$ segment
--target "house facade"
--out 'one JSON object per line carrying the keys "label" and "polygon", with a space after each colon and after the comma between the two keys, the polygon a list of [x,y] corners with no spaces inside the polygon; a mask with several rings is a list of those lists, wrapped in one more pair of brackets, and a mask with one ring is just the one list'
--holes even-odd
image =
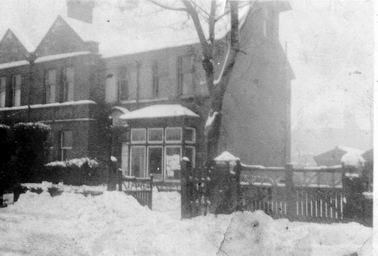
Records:
{"label": "house facade", "polygon": [[[203,161],[204,124],[208,114],[209,96],[202,67],[200,45],[195,41],[185,41],[173,44],[156,42],[156,47],[117,53],[117,40],[110,48],[116,54],[108,55],[102,49],[108,34],[101,40],[93,40],[83,28],[90,27],[91,15],[85,15],[87,24],[79,24],[68,17],[58,16],[31,52],[11,29],[4,35],[0,45],[0,122],[7,124],[38,121],[50,124],[52,128],[50,160],[62,160],[86,156],[106,161],[110,153],[118,159],[118,164],[125,175],[144,177],[154,175],[155,179],[167,181],[179,180],[180,172],[179,162],[184,157],[189,158],[194,166],[199,166]],[[271,2],[256,5],[242,16],[240,32],[242,52],[238,56],[225,98],[220,148],[229,150],[245,162],[268,165],[281,165],[289,159],[290,101],[290,80],[294,78],[278,39],[279,13],[289,9],[288,4]],[[220,73],[227,50],[225,39],[227,32],[217,40],[216,59],[216,77]],[[104,128],[107,116],[111,116],[113,127],[111,149],[106,146],[109,142]]]}

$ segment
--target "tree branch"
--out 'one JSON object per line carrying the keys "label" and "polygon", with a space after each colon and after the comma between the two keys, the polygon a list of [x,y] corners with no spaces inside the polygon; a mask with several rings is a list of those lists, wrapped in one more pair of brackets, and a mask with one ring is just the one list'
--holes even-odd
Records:
{"label": "tree branch", "polygon": [[162,4],[157,1],[153,0],[147,0],[154,4],[160,7],[168,10],[177,11],[183,11],[187,12],[188,11],[187,8],[183,8],[183,7],[181,8],[169,6]]}
{"label": "tree branch", "polygon": [[215,25],[215,17],[216,5],[215,0],[211,0],[211,6],[209,20],[209,40],[212,47],[214,45],[214,41],[215,35],[214,37]]}

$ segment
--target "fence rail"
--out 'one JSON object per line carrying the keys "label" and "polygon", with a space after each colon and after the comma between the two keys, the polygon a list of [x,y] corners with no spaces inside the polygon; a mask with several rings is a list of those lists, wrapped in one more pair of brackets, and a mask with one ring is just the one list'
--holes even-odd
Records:
{"label": "fence rail", "polygon": [[[274,218],[287,218],[294,221],[321,222],[343,222],[352,220],[360,222],[366,225],[372,225],[371,210],[372,201],[367,200],[362,195],[362,181],[358,178],[351,181],[342,166],[315,167],[309,168],[294,168],[289,164],[284,167],[267,167],[256,165],[247,165],[237,162],[233,168],[227,163],[222,165],[218,164],[212,167],[213,171],[209,173],[209,168],[203,168],[195,171],[189,168],[190,164],[186,163],[182,169],[184,173],[182,182],[186,187],[182,194],[182,208],[183,218],[199,215],[199,213],[192,214],[188,209],[193,212],[193,199],[198,198],[197,194],[206,191],[203,195],[210,200],[209,211],[216,213],[227,213],[237,210],[262,210]],[[208,182],[203,182],[197,178],[204,175],[209,178]],[[202,184],[202,188],[197,191],[191,187]]]}
{"label": "fence rail", "polygon": [[153,184],[153,177],[151,174],[150,178],[146,178],[126,177],[122,176],[122,172],[118,170],[118,189],[119,191],[123,191],[127,194],[133,196],[140,204],[144,206],[148,206],[151,210],[152,208]]}

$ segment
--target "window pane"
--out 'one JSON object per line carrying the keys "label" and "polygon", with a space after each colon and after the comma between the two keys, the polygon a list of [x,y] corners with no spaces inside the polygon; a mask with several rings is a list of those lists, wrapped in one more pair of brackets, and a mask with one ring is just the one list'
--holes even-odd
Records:
{"label": "window pane", "polygon": [[185,128],[185,136],[184,134],[185,138],[184,136],[186,142],[195,142],[195,129],[193,128]]}
{"label": "window pane", "polygon": [[149,142],[162,142],[163,138],[163,129],[157,128],[159,129],[155,129],[151,128],[153,129],[148,129],[148,138]]}
{"label": "window pane", "polygon": [[131,147],[131,176],[140,177],[144,177],[145,161],[145,148],[143,147]]}
{"label": "window pane", "polygon": [[162,147],[152,147],[148,148],[148,164],[149,174],[151,174],[155,177],[153,178],[161,179],[162,177]]}
{"label": "window pane", "polygon": [[65,100],[68,101],[73,101],[74,99],[74,69],[71,67],[67,67],[66,69],[65,76],[66,74],[65,81]]}
{"label": "window pane", "polygon": [[63,131],[62,134],[62,147],[72,147],[73,142],[72,137],[72,131]]}
{"label": "window pane", "polygon": [[146,140],[146,130],[144,129],[132,129],[131,132],[131,141],[134,142],[145,142]]}
{"label": "window pane", "polygon": [[6,77],[1,77],[0,80],[0,107],[5,107],[6,91]]}
{"label": "window pane", "polygon": [[195,148],[193,147],[185,147],[185,155],[190,161],[193,167],[194,165],[195,167]]}
{"label": "window pane", "polygon": [[166,173],[165,178],[168,179],[180,179],[180,165],[181,151],[181,147],[166,147],[165,162],[165,169]]}
{"label": "window pane", "polygon": [[181,141],[181,128],[177,127],[175,128],[166,128],[166,141],[170,142],[177,141]]}
{"label": "window pane", "polygon": [[129,91],[128,88],[129,87],[128,82],[128,71],[126,67],[120,67],[118,73],[118,87],[120,98],[120,100],[127,100],[128,98]]}
{"label": "window pane", "polygon": [[186,73],[182,75],[183,79],[182,84],[183,95],[193,95],[194,93],[194,89],[193,78],[192,73]]}
{"label": "window pane", "polygon": [[49,91],[49,95],[48,102],[51,103],[55,102],[55,97],[56,79],[56,71],[54,70],[49,70],[48,73],[48,77]]}

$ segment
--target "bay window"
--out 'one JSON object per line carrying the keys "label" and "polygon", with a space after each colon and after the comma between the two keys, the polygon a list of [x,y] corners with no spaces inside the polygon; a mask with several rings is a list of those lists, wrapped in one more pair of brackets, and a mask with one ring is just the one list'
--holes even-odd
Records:
{"label": "bay window", "polygon": [[[187,156],[191,160],[194,166],[195,158],[195,129],[188,127],[168,127],[164,128],[160,127],[155,127],[151,128],[132,128],[130,134],[130,157],[124,156],[122,162],[129,160],[129,170],[128,175],[139,177],[149,177],[149,175],[153,175],[155,180],[163,180],[167,181],[180,179],[180,162],[183,156]],[[128,152],[127,150],[123,150],[123,152]]]}

